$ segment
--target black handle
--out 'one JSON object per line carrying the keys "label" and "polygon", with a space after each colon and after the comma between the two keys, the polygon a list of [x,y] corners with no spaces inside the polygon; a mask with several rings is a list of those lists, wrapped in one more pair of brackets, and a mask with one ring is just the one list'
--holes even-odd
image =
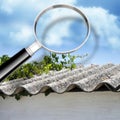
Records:
{"label": "black handle", "polygon": [[0,68],[0,82],[5,78],[18,67],[29,58],[30,58],[30,56],[26,50],[25,48],[23,49],[11,58],[6,62],[1,65]]}

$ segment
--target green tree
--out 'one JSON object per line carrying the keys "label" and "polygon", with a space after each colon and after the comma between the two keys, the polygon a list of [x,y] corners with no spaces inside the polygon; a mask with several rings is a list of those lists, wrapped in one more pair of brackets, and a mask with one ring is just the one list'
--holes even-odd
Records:
{"label": "green tree", "polygon": [[2,55],[4,56],[0,57],[0,65],[1,65],[8,60],[9,60],[10,57],[7,55]]}
{"label": "green tree", "polygon": [[[34,76],[35,75],[40,75],[44,73],[48,74],[47,73],[52,70],[59,71],[64,68],[67,68],[72,70],[73,69],[76,67],[75,60],[78,58],[80,58],[81,60],[82,56],[77,55],[79,56],[77,56],[69,54],[66,54],[58,55],[54,53],[50,53],[49,55],[44,56],[44,58],[40,61],[36,61],[28,63],[26,63],[21,66],[6,79],[7,80],[11,80],[21,78],[30,78]],[[0,57],[0,65],[1,65],[5,62],[10,58],[8,55],[2,55],[4,56]]]}

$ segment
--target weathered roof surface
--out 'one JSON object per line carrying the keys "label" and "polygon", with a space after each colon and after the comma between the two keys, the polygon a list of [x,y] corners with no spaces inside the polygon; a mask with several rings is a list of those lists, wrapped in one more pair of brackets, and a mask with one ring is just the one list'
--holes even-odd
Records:
{"label": "weathered roof surface", "polygon": [[120,65],[108,64],[100,66],[98,65],[91,65],[87,67],[82,66],[78,66],[76,69],[72,70],[64,69],[60,71],[51,71],[49,74],[45,74],[40,76],[36,76],[33,78],[25,80],[23,79],[15,80],[8,82],[0,83],[0,92],[1,92],[7,95],[11,95],[17,93],[18,93],[23,90],[25,90],[31,94],[36,94],[40,92],[44,92],[48,90],[48,89],[52,89],[54,92],[61,93],[72,90],[73,89],[76,87],[80,89],[78,90],[82,90],[88,92],[99,89],[100,87],[104,85],[107,89],[116,91],[120,91]]}

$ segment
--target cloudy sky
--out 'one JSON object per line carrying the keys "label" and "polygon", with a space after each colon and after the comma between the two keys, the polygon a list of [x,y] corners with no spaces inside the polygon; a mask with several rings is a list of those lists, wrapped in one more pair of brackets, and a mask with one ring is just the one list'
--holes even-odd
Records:
{"label": "cloudy sky", "polygon": [[[91,33],[90,38],[89,38],[87,43],[79,50],[74,54],[78,54],[83,55],[87,53],[88,53],[88,57],[85,58],[85,63],[90,64],[98,64],[113,63],[117,64],[120,63],[120,54],[119,56],[120,48],[120,14],[119,10],[120,6],[120,1],[118,0],[109,0],[111,1],[105,0],[104,1],[100,0],[47,0],[0,0],[0,56],[7,54],[10,56],[14,55],[17,52],[24,47],[28,46],[30,44],[34,41],[33,28],[34,19],[38,13],[47,7],[57,3],[65,4],[74,5],[86,14],[90,22],[91,26]],[[71,23],[64,24],[64,29],[60,28],[60,26],[55,28],[54,30],[49,29],[49,35],[46,37],[49,38],[49,42],[52,46],[52,48],[57,46],[58,45],[63,43],[63,41],[61,40],[69,39],[74,47],[75,43],[75,41],[79,40],[79,32],[80,30],[77,24],[78,23],[69,22]],[[41,19],[41,33],[42,31],[42,25],[46,24],[46,21],[50,21],[51,20],[57,16],[60,16],[61,14],[60,12],[46,16],[44,19]],[[61,49],[65,48],[66,45],[62,45]],[[59,28],[59,32],[57,32],[58,30]],[[67,38],[65,37],[63,36],[67,36]],[[66,13],[61,12],[64,14]]]}

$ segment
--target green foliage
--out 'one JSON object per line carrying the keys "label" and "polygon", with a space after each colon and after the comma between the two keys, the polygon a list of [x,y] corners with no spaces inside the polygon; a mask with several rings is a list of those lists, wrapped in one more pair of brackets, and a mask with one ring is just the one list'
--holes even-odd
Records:
{"label": "green foliage", "polygon": [[[36,61],[29,63],[27,63],[21,66],[6,79],[6,81],[15,79],[24,78],[30,78],[34,76],[35,75],[40,75],[44,73],[47,73],[45,74],[49,73],[50,70],[59,71],[64,68],[67,68],[72,70],[72,69],[76,68],[76,66],[75,62],[76,58],[83,58],[80,56],[78,56],[67,54],[58,55],[54,53],[50,53],[50,55],[44,56],[44,58],[40,61]],[[0,65],[1,65],[5,62],[10,58],[8,55],[2,55],[4,56],[0,57]]]}
{"label": "green foliage", "polygon": [[[49,73],[50,70],[59,71],[63,69],[63,68],[67,68],[72,70],[72,69],[76,68],[75,60],[78,58],[82,59],[82,56],[78,56],[67,54],[58,55],[54,53],[50,53],[50,55],[43,56],[45,57],[40,61],[36,61],[29,63],[24,64],[21,66],[6,79],[6,81],[15,79],[24,78],[30,78],[34,76],[35,75],[40,75],[44,73],[47,73],[45,74]],[[2,55],[4,56],[0,57],[0,65],[1,65],[5,62],[10,58],[8,55]]]}
{"label": "green foliage", "polygon": [[0,57],[0,65],[1,65],[9,59],[9,56],[7,55],[2,55],[4,56]]}
{"label": "green foliage", "polygon": [[[55,71],[59,71],[63,69],[64,68],[72,70],[72,69],[76,68],[76,65],[75,60],[78,58],[82,59],[87,56],[87,54],[83,56],[79,56],[79,55],[77,56],[69,54],[66,54],[58,55],[54,53],[50,53],[50,55],[43,56],[45,57],[40,61],[35,61],[30,63],[26,63],[21,66],[14,72],[8,77],[5,80],[7,81],[15,79],[24,78],[24,79],[26,78],[30,78],[34,76],[35,75],[40,75],[44,73],[50,73],[48,72],[52,70]],[[21,93],[14,95],[13,96],[17,99],[15,100],[19,100],[21,97],[22,96],[29,96],[27,95],[31,96],[30,94],[25,91],[22,91]],[[1,65],[5,62],[10,58],[8,55],[2,55],[4,56],[0,57],[0,65]],[[45,92],[45,95],[48,95],[50,92],[50,90],[49,90]],[[1,95],[3,99],[5,99],[5,95],[4,94],[0,94],[0,97]]]}

